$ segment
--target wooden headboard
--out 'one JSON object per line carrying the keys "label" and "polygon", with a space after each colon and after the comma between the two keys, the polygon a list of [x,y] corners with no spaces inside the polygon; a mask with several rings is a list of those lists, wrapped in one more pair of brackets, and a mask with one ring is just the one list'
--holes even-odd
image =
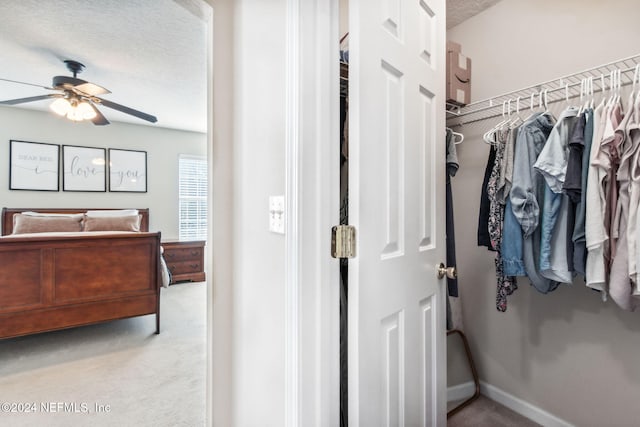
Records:
{"label": "wooden headboard", "polygon": [[[75,213],[83,213],[89,210],[119,210],[122,208],[2,208],[2,235],[8,235],[12,233],[13,229],[13,216],[26,211],[30,211],[44,213],[66,213],[70,214]],[[147,207],[142,209],[137,209],[140,215],[142,215],[140,226],[140,231],[147,232],[149,231],[149,210]]]}

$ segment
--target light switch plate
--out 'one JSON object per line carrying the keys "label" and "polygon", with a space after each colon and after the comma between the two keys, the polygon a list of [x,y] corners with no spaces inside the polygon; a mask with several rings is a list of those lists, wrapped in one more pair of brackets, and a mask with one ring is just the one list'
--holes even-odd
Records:
{"label": "light switch plate", "polygon": [[269,231],[280,234],[285,234],[285,225],[284,227],[285,219],[284,196],[269,196]]}

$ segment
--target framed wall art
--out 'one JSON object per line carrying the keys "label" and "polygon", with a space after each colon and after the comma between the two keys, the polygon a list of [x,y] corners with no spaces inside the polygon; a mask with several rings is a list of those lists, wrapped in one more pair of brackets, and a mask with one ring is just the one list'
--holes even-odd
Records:
{"label": "framed wall art", "polygon": [[103,148],[97,148],[76,146],[62,145],[63,172],[62,176],[63,184],[63,191],[105,192],[106,192],[106,150]]}
{"label": "framed wall art", "polygon": [[60,146],[56,144],[52,144],[33,142],[14,140],[10,140],[10,168],[9,190],[18,190],[51,191],[59,191],[59,156]]}
{"label": "framed wall art", "polygon": [[109,192],[147,192],[147,153],[142,151],[115,149],[109,149]]}

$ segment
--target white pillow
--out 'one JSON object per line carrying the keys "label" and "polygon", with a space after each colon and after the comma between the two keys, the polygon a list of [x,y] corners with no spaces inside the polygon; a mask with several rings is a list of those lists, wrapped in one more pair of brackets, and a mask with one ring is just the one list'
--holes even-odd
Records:
{"label": "white pillow", "polygon": [[137,209],[124,209],[120,210],[95,210],[87,211],[86,214],[87,217],[116,217],[131,216],[135,216],[139,213]]}
{"label": "white pillow", "polygon": [[21,213],[23,215],[37,217],[63,217],[76,218],[83,217],[83,213],[47,213],[30,211],[26,211]]}

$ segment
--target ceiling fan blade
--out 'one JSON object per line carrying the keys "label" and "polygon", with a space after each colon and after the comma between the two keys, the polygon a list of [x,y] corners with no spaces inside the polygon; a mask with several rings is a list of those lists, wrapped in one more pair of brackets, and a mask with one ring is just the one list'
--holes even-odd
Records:
{"label": "ceiling fan blade", "polygon": [[80,92],[84,95],[94,96],[112,93],[105,88],[90,82],[87,82],[76,86],[75,85],[74,89]]}
{"label": "ceiling fan blade", "polygon": [[110,124],[110,123],[106,118],[96,107],[92,102],[89,103],[93,109],[96,113],[96,118],[95,116],[92,120],[93,125],[101,126]]}
{"label": "ceiling fan blade", "polygon": [[135,110],[131,108],[100,98],[96,97],[102,105],[122,112],[139,118],[153,123],[157,122],[157,118],[155,116]]}
{"label": "ceiling fan blade", "polygon": [[15,105],[25,103],[42,100],[52,98],[58,98],[64,96],[61,94],[46,94],[48,95],[43,95],[31,97],[15,99],[3,101],[0,101],[0,105]]}
{"label": "ceiling fan blade", "polygon": [[0,79],[2,81],[3,81],[20,84],[33,86],[46,89],[49,90],[53,90],[53,88],[36,84],[19,81],[1,78]]}

